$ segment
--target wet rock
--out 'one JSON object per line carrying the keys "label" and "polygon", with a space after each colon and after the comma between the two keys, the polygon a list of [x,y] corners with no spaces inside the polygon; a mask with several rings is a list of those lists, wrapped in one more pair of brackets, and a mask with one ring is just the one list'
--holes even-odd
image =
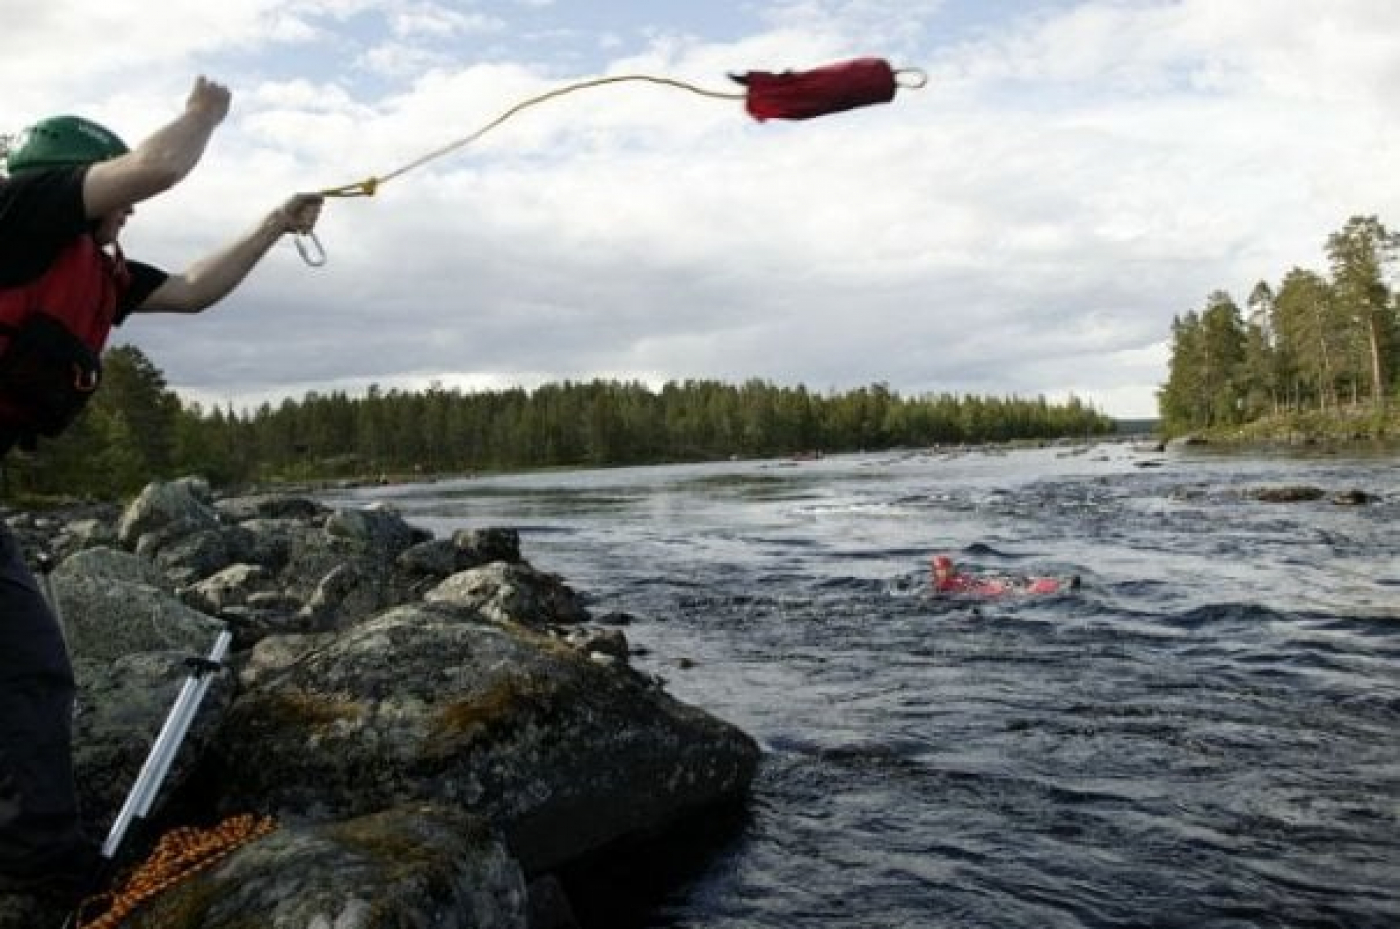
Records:
{"label": "wet rock", "polygon": [[460,563],[459,550],[450,540],[432,540],[414,545],[402,553],[397,560],[398,566],[411,574],[437,578],[445,578],[467,566]]}
{"label": "wet rock", "polygon": [[[189,659],[208,652],[212,639],[198,652],[179,650],[128,654],[110,663],[82,663],[77,672],[81,682],[74,724],[74,764],[78,774],[80,802],[90,835],[103,836],[138,777],[150,751],[191,671]],[[231,671],[209,673],[207,689],[164,782],[159,798],[162,803],[177,793],[216,738],[220,722],[232,703],[235,687]],[[153,813],[162,811],[158,803]]]}
{"label": "wet rock", "polygon": [[304,605],[294,597],[282,591],[271,590],[255,592],[249,594],[246,602],[249,607],[260,612],[273,612],[285,614],[293,614],[302,609]]}
{"label": "wet rock", "polygon": [[289,824],[238,849],[212,869],[180,883],[123,923],[129,929],[244,929],[250,925],[342,929],[405,926],[499,929],[527,929],[528,893],[519,867],[487,825],[458,808],[415,803],[336,823],[312,825]]}
{"label": "wet rock", "polygon": [[328,534],[345,540],[351,544],[352,550],[373,555],[385,560],[392,560],[414,544],[427,540],[427,536],[407,523],[398,512],[385,508],[368,508],[359,510],[338,510],[326,520],[325,529]]}
{"label": "wet rock", "polygon": [[147,584],[73,573],[66,561],[54,574],[54,584],[74,661],[98,665],[109,664],[123,656],[139,652],[178,649],[202,654],[222,626],[215,619],[183,604],[167,591]]}
{"label": "wet rock", "polygon": [[[312,619],[314,628],[331,628],[339,625],[334,618],[343,610],[352,614],[370,611],[379,604],[378,594],[366,582],[366,573],[348,564],[337,564],[318,583],[306,605],[306,612]],[[358,598],[359,602],[354,602],[351,598]]]}
{"label": "wet rock", "polygon": [[259,518],[245,521],[224,530],[225,541],[232,559],[238,562],[256,564],[274,573],[278,573],[285,569],[292,558],[293,551],[299,546],[305,548],[308,544],[300,540],[318,531],[312,528],[314,524],[282,519],[265,519]]}
{"label": "wet rock", "polygon": [[309,498],[271,494],[261,494],[227,498],[217,501],[213,506],[226,519],[234,523],[259,519],[308,521],[329,515],[330,509]]}
{"label": "wet rock", "polygon": [[111,547],[117,543],[117,535],[114,527],[110,521],[98,519],[84,519],[68,523],[63,529],[58,543],[56,547],[63,551],[73,552],[98,547]]}
{"label": "wet rock", "polygon": [[64,559],[54,568],[55,581],[67,582],[82,578],[92,581],[109,580],[141,584],[158,588],[168,588],[172,586],[164,573],[150,560],[131,553],[104,547],[83,550]]}
{"label": "wet rock", "polygon": [[244,692],[253,689],[259,682],[288,669],[309,652],[333,643],[337,635],[333,633],[315,633],[299,635],[287,634],[267,637],[253,646],[239,670],[239,685]]}
{"label": "wet rock", "polygon": [[216,528],[220,522],[212,504],[208,483],[195,477],[169,482],[158,482],[148,485],[124,512],[117,526],[117,537],[126,548],[134,547],[142,535],[174,525],[180,525],[192,528]]}
{"label": "wet rock", "polygon": [[272,580],[268,571],[258,564],[235,564],[181,591],[181,599],[187,604],[194,608],[215,616],[232,606],[246,605],[254,595],[268,591]]}
{"label": "wet rock", "polygon": [[599,667],[582,654],[518,626],[490,622],[471,611],[423,604],[399,607],[339,635],[271,674],[257,667],[256,654],[247,671],[256,681],[237,699],[225,723],[220,780],[232,809],[259,808],[311,819],[341,819],[413,799],[458,804],[479,812],[500,829],[528,874],[542,872],[635,831],[658,829],[699,807],[735,799],[745,791],[755,771],[759,751],[749,736],[625,674]]}
{"label": "wet rock", "polygon": [[594,656],[605,656],[613,659],[619,663],[627,663],[631,653],[626,637],[619,629],[583,629],[571,629],[563,638],[572,646],[582,652]]}
{"label": "wet rock", "polygon": [[212,576],[231,564],[232,558],[223,533],[215,528],[180,534],[177,538],[168,538],[161,544],[151,549],[154,560],[177,585],[187,585]]}
{"label": "wet rock", "polygon": [[522,623],[538,628],[551,624],[583,622],[589,616],[577,594],[556,576],[543,573],[526,564],[495,562],[485,566],[457,573],[424,594],[425,602],[448,604],[475,610],[494,621]]}
{"label": "wet rock", "polygon": [[461,554],[458,570],[497,561],[516,562],[521,561],[518,532],[512,529],[494,528],[459,530],[453,534],[452,543]]}
{"label": "wet rock", "polygon": [[1284,503],[1289,502],[1304,502],[1322,499],[1326,493],[1320,488],[1308,486],[1284,486],[1282,487],[1256,488],[1246,492],[1250,498],[1264,502]]}

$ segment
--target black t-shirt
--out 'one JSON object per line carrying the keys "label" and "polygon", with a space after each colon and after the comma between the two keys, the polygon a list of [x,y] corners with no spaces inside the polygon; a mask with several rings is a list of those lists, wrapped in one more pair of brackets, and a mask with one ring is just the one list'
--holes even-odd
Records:
{"label": "black t-shirt", "polygon": [[[10,178],[0,179],[0,288],[24,285],[39,277],[68,243],[78,236],[88,234],[92,222],[86,216],[82,195],[86,166],[22,172]],[[126,261],[132,281],[119,300],[115,319],[118,324],[137,308],[166,280],[168,275],[159,269],[140,262]]]}

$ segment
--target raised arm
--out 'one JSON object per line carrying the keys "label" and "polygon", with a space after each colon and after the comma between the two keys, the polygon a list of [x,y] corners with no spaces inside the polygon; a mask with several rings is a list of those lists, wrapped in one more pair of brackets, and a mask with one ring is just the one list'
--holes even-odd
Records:
{"label": "raised arm", "polygon": [[190,92],[183,112],[171,122],[148,137],[127,154],[92,165],[86,173],[83,192],[86,213],[91,218],[98,218],[129,207],[171,188],[185,177],[198,162],[213,132],[228,113],[231,95],[224,86],[199,76]]}
{"label": "raised arm", "polygon": [[311,233],[319,216],[323,197],[317,194],[296,194],[266,216],[258,225],[212,254],[195,262],[182,273],[172,275],[137,308],[138,312],[172,312],[197,313],[207,308],[231,292],[285,233]]}

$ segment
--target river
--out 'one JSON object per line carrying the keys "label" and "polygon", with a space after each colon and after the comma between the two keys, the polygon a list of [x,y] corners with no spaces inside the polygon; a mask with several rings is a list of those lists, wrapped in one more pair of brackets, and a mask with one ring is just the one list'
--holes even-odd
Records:
{"label": "river", "polygon": [[[346,501],[386,500],[440,536],[462,527],[517,527],[527,559],[586,593],[594,615],[624,614],[637,668],[663,676],[669,692],[749,731],[766,752],[746,811],[714,834],[705,856],[653,854],[610,872],[608,892],[576,903],[587,927],[649,927],[1392,927],[1400,924],[1400,474],[1396,457],[1317,453],[1308,457],[1144,451],[1123,443],[1021,450],[922,450],[817,459],[555,472],[391,486],[341,494]],[[1080,588],[1063,594],[975,602],[931,595],[926,579],[930,554],[947,551],[968,571],[1080,577]],[[1255,500],[1252,489],[1296,485],[1323,488],[1324,499],[1282,503]],[[1359,489],[1369,502],[1344,506],[1331,495]]]}

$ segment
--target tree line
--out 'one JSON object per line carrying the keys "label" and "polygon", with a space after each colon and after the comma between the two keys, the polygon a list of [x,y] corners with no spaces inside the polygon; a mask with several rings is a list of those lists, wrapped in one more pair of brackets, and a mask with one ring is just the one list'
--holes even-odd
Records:
{"label": "tree line", "polygon": [[1107,434],[1116,423],[1084,402],[942,394],[906,398],[879,383],[832,395],[751,379],[739,385],[710,380],[671,381],[656,391],[641,383],[606,380],[553,382],[537,388],[465,393],[436,386],[417,393],[371,387],[363,397],[315,392],[245,412],[184,402],[167,387],[163,374],[137,347],[119,345],[104,354],[104,385],[82,416],[63,436],[6,459],[0,491],[7,495],[84,495],[108,499],[130,494],[152,479],[198,472],[218,485],[572,466],[628,465],[757,457]]}
{"label": "tree line", "polygon": [[1204,308],[1173,319],[1167,381],[1157,393],[1164,432],[1171,434],[1249,423],[1266,417],[1306,411],[1340,414],[1370,411],[1383,418],[1400,385],[1400,303],[1390,277],[1400,248],[1400,235],[1387,229],[1375,216],[1354,216],[1326,239],[1327,274],[1294,266],[1276,286],[1262,280],[1253,287],[1243,311],[1227,291],[1211,292]]}

